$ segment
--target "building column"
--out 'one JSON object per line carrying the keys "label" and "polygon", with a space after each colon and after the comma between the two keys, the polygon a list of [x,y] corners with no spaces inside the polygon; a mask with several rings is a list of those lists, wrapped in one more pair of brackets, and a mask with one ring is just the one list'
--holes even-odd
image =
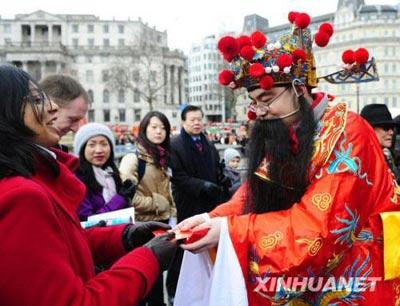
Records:
{"label": "building column", "polygon": [[56,73],[58,74],[62,73],[61,69],[62,69],[61,63],[60,62],[56,62]]}
{"label": "building column", "polygon": [[51,46],[53,42],[53,25],[48,25],[48,42],[49,46]]}
{"label": "building column", "polygon": [[28,72],[28,68],[27,61],[22,61],[22,69],[26,72]]}
{"label": "building column", "polygon": [[40,79],[41,81],[44,77],[46,72],[45,67],[46,69],[46,62],[39,62],[40,68]]}
{"label": "building column", "polygon": [[31,25],[31,46],[34,46],[35,42],[35,24],[33,25]]}
{"label": "building column", "polygon": [[170,67],[170,101],[171,99],[170,104],[175,104],[175,91],[174,84],[176,82],[175,77],[175,67],[176,66],[172,65]]}

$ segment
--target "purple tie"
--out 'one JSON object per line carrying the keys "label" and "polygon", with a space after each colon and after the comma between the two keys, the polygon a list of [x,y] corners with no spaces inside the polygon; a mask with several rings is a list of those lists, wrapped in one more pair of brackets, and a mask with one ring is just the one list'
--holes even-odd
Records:
{"label": "purple tie", "polygon": [[203,144],[202,146],[201,141],[200,139],[196,139],[195,142],[196,148],[197,148],[199,152],[203,152]]}

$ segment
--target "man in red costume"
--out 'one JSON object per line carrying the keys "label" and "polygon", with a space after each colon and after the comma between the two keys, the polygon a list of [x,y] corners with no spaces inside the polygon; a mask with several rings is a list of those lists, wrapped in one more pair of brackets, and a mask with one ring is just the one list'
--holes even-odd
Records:
{"label": "man in red costume", "polygon": [[[245,87],[250,97],[249,116],[255,120],[249,147],[249,168],[247,180],[229,202],[221,205],[208,214],[197,215],[180,223],[177,228],[184,230],[209,227],[208,235],[198,241],[182,247],[197,254],[218,245],[217,256],[207,291],[210,297],[203,305],[213,305],[222,301],[228,305],[342,305],[393,305],[400,302],[400,258],[392,247],[398,239],[393,231],[398,225],[399,191],[394,178],[387,166],[379,144],[370,126],[358,115],[350,111],[345,103],[333,104],[331,97],[323,93],[311,94],[311,89],[317,85],[308,16],[304,14],[290,13],[288,18],[293,24],[292,31],[277,42],[264,47],[267,38],[257,31],[249,37],[223,37],[218,45],[225,59],[231,62],[231,70],[223,70],[220,75],[220,82],[232,88]],[[357,74],[367,69],[369,56],[364,48],[343,56],[348,74]],[[314,38],[316,45],[324,47],[333,33],[332,25],[322,24]],[[236,294],[241,283],[245,289],[244,298]],[[241,274],[241,281],[234,277],[236,262]]]}

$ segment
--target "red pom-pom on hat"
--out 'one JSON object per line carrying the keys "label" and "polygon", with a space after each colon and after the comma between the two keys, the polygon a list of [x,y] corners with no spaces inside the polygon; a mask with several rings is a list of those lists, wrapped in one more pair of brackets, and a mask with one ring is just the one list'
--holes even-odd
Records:
{"label": "red pom-pom on hat", "polygon": [[250,61],[252,60],[255,53],[255,51],[252,46],[244,46],[240,51],[240,56],[244,59]]}
{"label": "red pom-pom on hat", "polygon": [[234,75],[232,71],[230,70],[222,70],[219,74],[219,75],[218,79],[220,84],[226,86],[230,84],[234,79]]}
{"label": "red pom-pom on hat", "polygon": [[342,61],[346,64],[353,64],[355,61],[354,55],[354,51],[353,51],[349,49],[345,51],[344,51],[342,55]]}
{"label": "red pom-pom on hat", "polygon": [[327,34],[328,34],[329,38],[330,37],[333,35],[334,31],[334,30],[333,26],[329,23],[325,23],[321,24],[319,28],[319,32],[323,32]]}
{"label": "red pom-pom on hat", "polygon": [[292,11],[288,13],[288,18],[289,22],[293,24],[295,20],[299,13],[297,12]]}
{"label": "red pom-pom on hat", "polygon": [[256,64],[252,64],[249,69],[249,75],[254,78],[259,78],[265,74],[265,70],[263,65],[259,63],[254,63]]}
{"label": "red pom-pom on hat", "polygon": [[257,117],[256,113],[252,111],[248,111],[247,114],[248,119],[251,120],[255,120]]}
{"label": "red pom-pom on hat", "polygon": [[230,36],[225,36],[220,39],[217,46],[218,48],[222,53],[225,59],[230,62],[239,52],[239,49],[238,44],[236,39]]}
{"label": "red pom-pom on hat", "polygon": [[294,62],[297,62],[298,60],[302,60],[300,61],[305,62],[307,58],[307,56],[306,52],[302,49],[297,49],[293,51],[292,56],[294,60]]}
{"label": "red pom-pom on hat", "polygon": [[325,47],[329,42],[330,38],[328,34],[324,32],[319,32],[315,34],[314,39],[316,44],[320,47]]}
{"label": "red pom-pom on hat", "polygon": [[354,52],[354,58],[357,64],[364,64],[368,62],[369,56],[369,52],[364,48],[360,48]]}
{"label": "red pom-pom on hat", "polygon": [[260,88],[265,89],[263,90],[268,90],[272,88],[274,84],[274,81],[272,77],[268,75],[266,75],[262,77],[259,83]]}
{"label": "red pom-pom on hat", "polygon": [[243,35],[241,36],[236,39],[237,41],[238,47],[240,51],[244,46],[252,46],[252,43],[250,37],[246,35]]}
{"label": "red pom-pom on hat", "polygon": [[293,64],[293,60],[292,56],[291,56],[287,54],[282,54],[277,58],[277,62],[276,62],[280,69],[282,69],[286,67],[291,66]]}
{"label": "red pom-pom on hat", "polygon": [[295,20],[295,24],[298,28],[303,29],[307,28],[311,21],[311,19],[309,15],[305,13],[300,13],[296,16]]}
{"label": "red pom-pom on hat", "polygon": [[251,34],[251,39],[252,43],[257,49],[261,49],[265,44],[267,42],[267,38],[266,37],[262,32],[258,31],[255,32]]}

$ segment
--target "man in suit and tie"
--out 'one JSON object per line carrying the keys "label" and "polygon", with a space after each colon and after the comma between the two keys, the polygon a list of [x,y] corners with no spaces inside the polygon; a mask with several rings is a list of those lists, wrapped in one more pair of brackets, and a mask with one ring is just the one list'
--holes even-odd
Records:
{"label": "man in suit and tie", "polygon": [[[189,105],[183,109],[181,114],[182,126],[181,133],[171,140],[171,162],[172,176],[171,180],[173,197],[176,204],[178,222],[197,214],[209,212],[226,199],[222,181],[223,177],[221,169],[218,151],[212,143],[208,141],[204,133],[203,113],[200,107]],[[176,284],[179,273],[183,251],[179,249],[167,279],[167,286],[169,295],[174,297]]]}

